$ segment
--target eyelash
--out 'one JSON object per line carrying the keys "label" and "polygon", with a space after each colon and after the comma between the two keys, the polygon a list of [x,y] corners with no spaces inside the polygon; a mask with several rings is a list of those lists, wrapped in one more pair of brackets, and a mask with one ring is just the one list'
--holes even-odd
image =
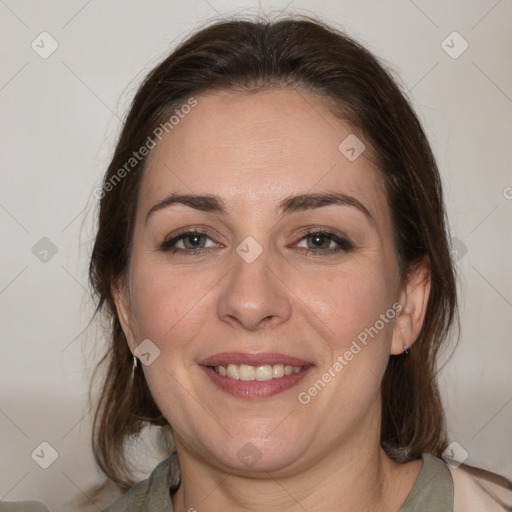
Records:
{"label": "eyelash", "polygon": [[[347,238],[341,237],[331,231],[324,229],[317,228],[306,231],[301,237],[299,243],[311,236],[316,235],[335,242],[339,247],[332,249],[325,249],[319,250],[307,248],[298,248],[307,255],[314,256],[332,255],[341,251],[348,252],[354,249],[353,244]],[[192,229],[180,233],[170,239],[164,240],[159,249],[164,252],[169,252],[172,254],[183,254],[189,256],[201,254],[208,251],[213,248],[186,249],[176,248],[176,243],[190,236],[203,236],[208,238],[213,241],[206,232],[200,230]]]}

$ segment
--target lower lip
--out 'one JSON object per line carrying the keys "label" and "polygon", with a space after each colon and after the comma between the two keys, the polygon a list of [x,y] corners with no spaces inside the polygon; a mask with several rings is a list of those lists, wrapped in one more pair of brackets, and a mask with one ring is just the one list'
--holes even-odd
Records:
{"label": "lower lip", "polygon": [[310,365],[295,373],[275,379],[264,381],[243,381],[234,379],[219,375],[212,367],[200,366],[200,367],[219,389],[236,397],[248,399],[266,398],[276,395],[289,389],[296,385],[314,367]]}

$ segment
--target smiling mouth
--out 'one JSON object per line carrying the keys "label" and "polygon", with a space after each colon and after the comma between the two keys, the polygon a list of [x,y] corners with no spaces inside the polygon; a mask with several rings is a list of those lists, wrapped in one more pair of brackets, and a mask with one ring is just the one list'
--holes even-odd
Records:
{"label": "smiling mouth", "polygon": [[218,389],[235,397],[245,399],[262,399],[272,397],[292,388],[314,370],[315,365],[307,360],[294,356],[272,352],[264,352],[225,352],[216,354],[199,361],[198,366]]}
{"label": "smiling mouth", "polygon": [[282,364],[266,364],[257,366],[253,366],[245,364],[228,364],[226,365],[212,366],[208,368],[212,368],[217,374],[230,379],[244,381],[267,381],[284,377],[300,372],[305,367],[299,366],[294,366]]}

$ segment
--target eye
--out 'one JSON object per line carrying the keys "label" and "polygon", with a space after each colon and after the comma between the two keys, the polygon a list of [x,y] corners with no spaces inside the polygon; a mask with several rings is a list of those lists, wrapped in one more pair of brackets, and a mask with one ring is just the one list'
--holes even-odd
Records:
{"label": "eye", "polygon": [[[346,238],[344,237],[323,229],[316,228],[307,232],[294,247],[299,249],[309,255],[319,256],[337,253],[341,251],[348,252],[354,248],[353,244]],[[167,239],[160,245],[160,250],[174,254],[178,253],[186,255],[195,255],[207,252],[210,248],[222,246],[217,243],[205,232],[197,229],[191,230],[189,229]]]}
{"label": "eye", "polygon": [[348,252],[354,248],[353,244],[346,238],[338,235],[329,231],[319,229],[315,229],[307,232],[301,239],[301,240],[295,247],[303,249],[309,255],[323,255],[336,253],[340,251]]}
{"label": "eye", "polygon": [[[199,254],[205,250],[219,245],[212,240],[205,232],[198,230],[187,230],[171,238],[164,241],[161,245],[160,249],[165,252],[195,254]],[[212,245],[207,246],[208,241],[210,241]]]}

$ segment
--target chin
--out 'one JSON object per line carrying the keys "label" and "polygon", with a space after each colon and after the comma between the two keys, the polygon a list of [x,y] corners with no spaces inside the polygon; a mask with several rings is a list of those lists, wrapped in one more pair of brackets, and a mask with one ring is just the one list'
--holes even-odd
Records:
{"label": "chin", "polygon": [[[211,445],[211,439],[206,440],[205,447],[213,460],[222,465],[231,472],[255,474],[253,473],[277,472],[294,465],[301,453],[307,452],[307,446],[302,446],[293,441],[296,437],[288,432],[282,432],[278,436],[275,432],[268,437],[258,433],[252,435],[237,435]],[[223,446],[222,452],[217,448]]]}

